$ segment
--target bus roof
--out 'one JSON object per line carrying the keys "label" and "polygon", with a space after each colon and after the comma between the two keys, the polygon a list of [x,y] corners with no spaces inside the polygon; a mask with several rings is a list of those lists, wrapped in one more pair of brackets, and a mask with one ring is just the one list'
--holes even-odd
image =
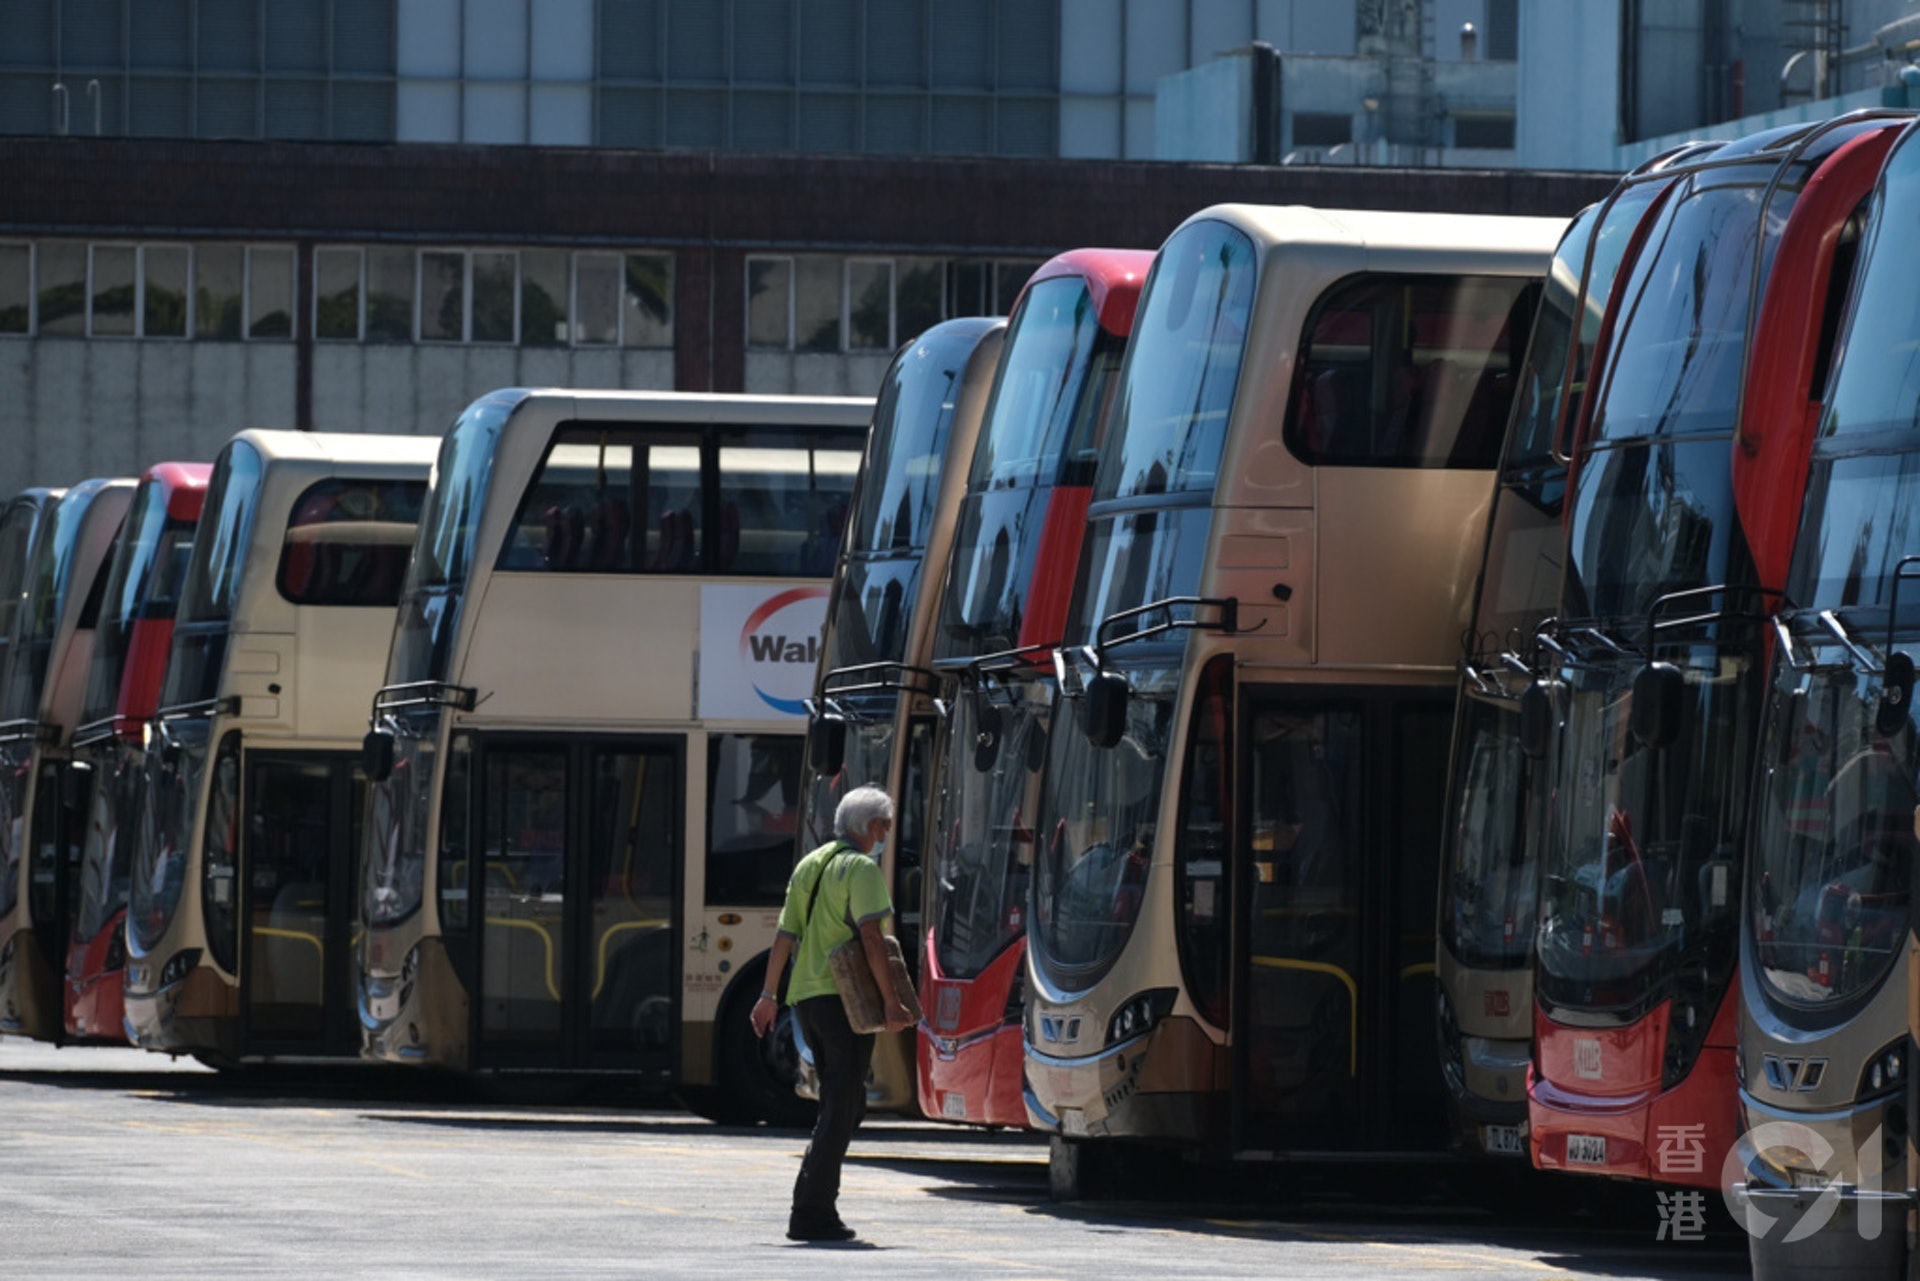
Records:
{"label": "bus roof", "polygon": [[151,483],[165,490],[168,495],[167,513],[170,518],[189,520],[197,519],[202,499],[210,481],[212,470],[211,463],[170,461],[151,464],[140,476],[141,483]]}
{"label": "bus roof", "polygon": [[635,422],[656,421],[671,417],[674,421],[707,423],[751,422],[774,410],[782,423],[797,425],[843,425],[850,421],[869,421],[874,405],[873,397],[797,396],[653,391],[608,391],[559,388],[515,388],[499,390],[482,399],[502,398],[513,402],[516,408],[530,400],[570,399],[595,416]]}
{"label": "bus roof", "polygon": [[1305,207],[1220,204],[1196,212],[1182,226],[1208,219],[1233,225],[1266,250],[1281,249],[1289,253],[1312,253],[1316,248],[1339,251],[1342,257],[1358,251],[1370,260],[1390,259],[1394,254],[1448,249],[1458,255],[1448,266],[1456,271],[1542,271],[1566,226],[1568,219],[1495,215],[1330,209]]}
{"label": "bus roof", "polygon": [[1035,284],[1045,280],[1068,276],[1078,276],[1085,280],[1101,327],[1110,333],[1124,336],[1130,332],[1140,292],[1156,255],[1151,250],[1085,248],[1067,251],[1043,263],[1022,288],[1015,310]]}
{"label": "bus roof", "polygon": [[233,439],[246,439],[259,453],[264,463],[312,463],[317,471],[330,472],[360,464],[415,463],[431,464],[441,443],[438,436],[401,435],[343,432],[308,432],[285,430],[249,429],[238,433]]}

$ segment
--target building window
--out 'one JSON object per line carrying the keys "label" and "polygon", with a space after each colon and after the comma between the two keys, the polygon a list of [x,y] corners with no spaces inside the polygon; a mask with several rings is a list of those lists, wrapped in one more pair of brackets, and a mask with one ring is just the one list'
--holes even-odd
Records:
{"label": "building window", "polygon": [[359,249],[322,248],[314,252],[314,337],[319,340],[359,341],[363,331],[363,314],[362,310],[364,255]]}
{"label": "building window", "polygon": [[526,250],[519,255],[520,277],[519,290],[522,345],[543,347],[568,346],[572,340],[569,299],[569,254],[556,250]]}
{"label": "building window", "polygon": [[32,267],[32,246],[24,243],[0,243],[0,334],[23,335],[31,333]]}
{"label": "building window", "polygon": [[1511,150],[1514,146],[1515,121],[1512,115],[1461,115],[1452,116],[1454,131],[1454,146],[1459,148]]}
{"label": "building window", "polygon": [[194,335],[199,340],[238,341],[242,333],[242,291],[246,253],[242,246],[227,244],[203,244],[195,246],[194,307]]}
{"label": "building window", "polygon": [[411,343],[414,336],[413,322],[416,279],[414,253],[411,249],[372,247],[365,251],[365,337],[368,342]]}
{"label": "building window", "polygon": [[251,339],[292,339],[293,329],[295,255],[291,247],[247,247],[247,336]]}
{"label": "building window", "polygon": [[1293,117],[1293,147],[1331,148],[1352,142],[1352,118],[1350,114],[1330,113],[1296,112]]}
{"label": "building window", "polygon": [[90,250],[89,286],[89,337],[135,337],[137,249],[133,246],[112,245],[91,245]]}
{"label": "building window", "polygon": [[747,339],[749,348],[814,352],[886,352],[950,317],[1006,314],[1038,263],[1029,261],[962,261],[958,260],[752,256],[746,261]]}

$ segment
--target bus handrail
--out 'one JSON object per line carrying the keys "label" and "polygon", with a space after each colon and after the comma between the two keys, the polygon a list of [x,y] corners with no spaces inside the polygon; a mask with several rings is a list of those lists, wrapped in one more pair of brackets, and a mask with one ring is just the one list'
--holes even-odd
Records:
{"label": "bus handrail", "polygon": [[[1265,625],[1265,619],[1256,627],[1242,629],[1238,619],[1239,601],[1237,597],[1213,598],[1194,596],[1179,596],[1166,598],[1110,614],[1098,625],[1091,648],[1097,663],[1109,650],[1180,630],[1209,630],[1231,635],[1257,630]],[[1164,613],[1167,620],[1108,641],[1107,633],[1116,624],[1156,613]],[[1217,620],[1202,620],[1197,613],[1203,607],[1215,607],[1221,612]],[[1173,609],[1181,606],[1193,607],[1195,616],[1183,619],[1174,616]]]}
{"label": "bus handrail", "polygon": [[143,718],[120,713],[78,725],[75,729],[70,744],[76,748],[88,747],[111,738],[125,734],[133,728],[144,724]]}
{"label": "bus handrail", "polygon": [[23,718],[0,723],[0,742],[13,742],[27,740],[40,745],[54,745],[59,741],[59,726],[42,722],[35,718]]}
{"label": "bus handrail", "polygon": [[[1759,620],[1769,616],[1762,603],[1770,599],[1785,604],[1787,599],[1781,590],[1762,586],[1723,583],[1667,593],[1656,598],[1649,606],[1646,617],[1645,652],[1650,660],[1660,631],[1673,631],[1726,620]],[[1724,598],[1720,608],[1673,618],[1662,619],[1661,614],[1672,607],[1700,600],[1709,600],[1717,596]],[[1736,600],[1761,606],[1749,612],[1736,606]]]}
{"label": "bus handrail", "polygon": [[164,707],[154,714],[154,720],[162,722],[177,721],[212,720],[215,716],[235,716],[240,710],[240,695],[229,694],[224,698],[204,698],[192,703],[176,703],[170,707]]}
{"label": "bus handrail", "polygon": [[477,705],[477,691],[474,687],[462,686],[440,681],[421,681],[381,687],[373,698],[373,720],[378,721],[383,713],[410,707],[427,706],[451,707],[461,711],[471,711]]}
{"label": "bus handrail", "polygon": [[1883,649],[1890,656],[1894,650],[1896,626],[1901,582],[1904,578],[1916,576],[1906,572],[1910,566],[1920,566],[1920,555],[1909,555],[1901,558],[1894,567],[1890,591],[1886,637]]}
{"label": "bus handrail", "polygon": [[[876,693],[911,693],[931,696],[938,689],[938,678],[932,671],[895,660],[885,660],[830,669],[820,679],[816,700],[824,704],[836,696]],[[851,684],[835,684],[841,679],[853,679]]]}

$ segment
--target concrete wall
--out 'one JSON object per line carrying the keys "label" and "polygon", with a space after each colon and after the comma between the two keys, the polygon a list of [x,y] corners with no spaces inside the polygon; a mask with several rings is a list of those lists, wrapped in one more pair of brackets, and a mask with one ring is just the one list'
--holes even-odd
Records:
{"label": "concrete wall", "polygon": [[1600,170],[1618,172],[1614,149],[1619,142],[1620,0],[1583,0],[1577,5],[1521,3],[1516,120],[1516,161],[1521,168]]}

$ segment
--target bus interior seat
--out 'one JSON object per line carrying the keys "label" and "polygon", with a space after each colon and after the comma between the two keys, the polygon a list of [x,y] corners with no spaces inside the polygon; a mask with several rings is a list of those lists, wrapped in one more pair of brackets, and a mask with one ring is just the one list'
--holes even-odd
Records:
{"label": "bus interior seat", "polygon": [[626,500],[614,497],[602,497],[595,502],[589,522],[592,568],[601,571],[617,571],[629,568],[628,543],[632,524],[629,504]]}
{"label": "bus interior seat", "polygon": [[585,517],[580,508],[575,504],[555,505],[547,507],[544,517],[545,542],[544,547],[544,566],[550,570],[564,570],[574,568],[584,540]]}
{"label": "bus interior seat", "polygon": [[694,555],[694,523],[692,514],[682,509],[667,509],[660,512],[658,538],[647,567],[649,572],[660,573],[684,572],[691,568]]}

